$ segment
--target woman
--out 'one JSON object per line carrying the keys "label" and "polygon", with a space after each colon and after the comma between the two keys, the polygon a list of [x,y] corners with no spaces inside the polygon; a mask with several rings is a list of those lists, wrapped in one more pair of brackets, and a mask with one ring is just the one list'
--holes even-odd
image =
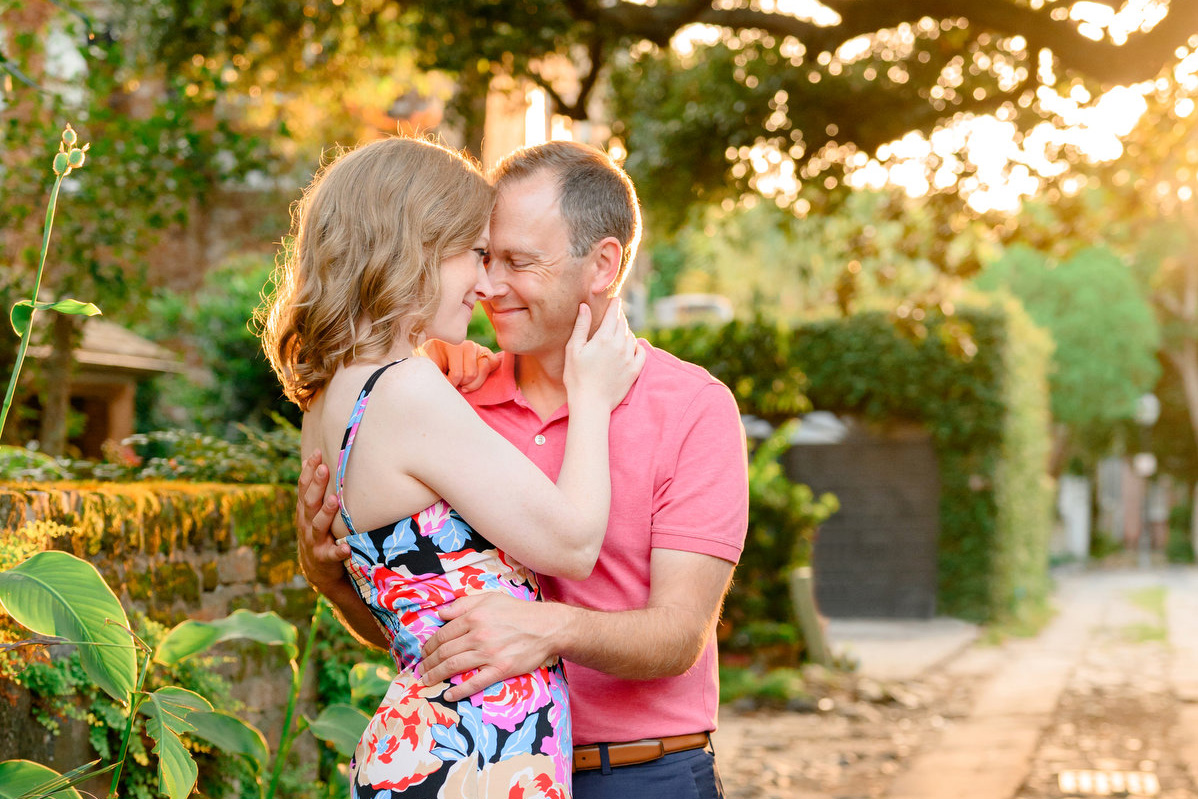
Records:
{"label": "woman", "polygon": [[553,663],[455,703],[442,698],[448,682],[426,687],[420,681],[420,647],[440,624],[436,608],[470,592],[499,591],[534,601],[539,596],[533,570],[577,579],[589,574],[601,546],[610,500],[607,447],[608,417],[636,378],[644,358],[618,310],[609,312],[589,341],[590,310],[583,304],[567,349],[565,377],[571,414],[565,461],[556,485],[480,419],[431,362],[417,355],[424,337],[462,342],[476,300],[488,296],[488,219],[495,194],[474,166],[456,153],[420,139],[390,139],[365,145],[338,158],[315,177],[295,211],[292,243],[278,272],[265,326],[264,347],[289,397],[303,408],[303,453],[340,451],[334,481],[342,512],[334,530],[350,544],[348,570],[383,632],[399,671],[357,748],[351,767],[354,797],[569,796],[570,750],[568,707],[560,664]]}

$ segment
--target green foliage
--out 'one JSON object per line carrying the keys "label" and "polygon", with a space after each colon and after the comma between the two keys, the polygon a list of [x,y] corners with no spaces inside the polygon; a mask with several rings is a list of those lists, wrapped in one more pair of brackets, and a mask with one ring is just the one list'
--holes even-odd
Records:
{"label": "green foliage", "polygon": [[[300,423],[299,408],[284,398],[279,382],[265,357],[252,317],[264,294],[273,290],[270,278],[275,263],[270,255],[246,254],[233,258],[207,273],[198,290],[185,292],[160,291],[150,304],[152,318],[141,326],[141,331],[150,338],[192,354],[206,375],[200,381],[190,374],[157,378],[157,405],[172,408],[171,417],[184,417],[189,427],[216,436],[239,439],[247,429],[269,429],[281,424],[280,417],[293,425]],[[167,416],[141,420],[141,425],[169,426]]]}
{"label": "green foliage", "polygon": [[96,685],[114,699],[122,702],[132,692],[137,681],[137,670],[132,643],[127,632],[129,625],[123,609],[116,597],[91,565],[64,552],[49,551],[40,553],[0,574],[0,604],[17,623],[41,635],[59,638],[79,646],[84,670]]}
{"label": "green foliage", "polygon": [[[810,407],[859,415],[868,421],[910,420],[927,426],[938,456],[941,482],[938,611],[983,622],[1016,613],[1023,603],[1039,601],[1047,592],[1047,543],[1052,521],[1051,484],[1047,475],[1048,417],[1046,375],[1050,346],[1046,336],[1032,325],[1017,304],[978,299],[975,306],[949,317],[930,312],[921,323],[900,326],[880,311],[803,324],[790,331],[762,322],[734,322],[723,328],[695,328],[653,332],[650,338],[659,346],[707,368],[731,387],[743,413],[776,420]],[[757,529],[770,529],[768,502],[750,522],[750,546],[756,547]],[[790,560],[790,553],[773,552],[772,568]],[[756,556],[747,548],[742,563]],[[784,596],[780,585],[772,594]]]}
{"label": "green foliage", "polygon": [[26,481],[48,481],[70,479],[71,472],[67,465],[50,455],[21,447],[2,445],[0,449],[0,479]]}
{"label": "green foliage", "polygon": [[1101,529],[1094,529],[1091,534],[1089,556],[1093,560],[1100,560],[1123,550],[1123,544],[1113,536],[1109,531]]}
{"label": "green foliage", "polygon": [[971,309],[956,318],[929,317],[923,337],[906,337],[882,314],[863,314],[840,323],[828,322],[804,326],[796,337],[797,361],[808,375],[810,399],[817,407],[860,414],[868,420],[909,419],[927,426],[938,455],[941,483],[938,611],[975,620],[992,620],[1011,612],[1022,601],[1041,597],[1047,591],[1046,550],[1052,515],[1046,456],[1048,425],[1045,383],[1048,341],[1027,322],[1017,306],[992,304],[989,308]]}
{"label": "green foliage", "polygon": [[[231,122],[226,112],[234,106],[217,102],[223,79],[212,72],[197,80],[136,59],[137,35],[116,4],[100,3],[93,17],[64,12],[63,4],[35,8],[26,14],[31,30],[9,40],[8,62],[30,75],[39,86],[14,85],[5,97],[5,115],[0,134],[0,258],[11,274],[27,282],[36,266],[31,217],[51,186],[40,174],[41,143],[54,138],[63,118],[74,119],[91,142],[86,178],[63,184],[74,206],[88,211],[57,220],[52,258],[63,266],[47,277],[45,289],[61,298],[69,293],[86,294],[108,310],[119,307],[131,323],[144,314],[149,285],[160,280],[162,271],[179,271],[179,255],[202,263],[202,255],[186,245],[193,212],[211,204],[217,191],[232,182],[242,182],[251,171],[266,172],[277,160],[263,157],[262,141]],[[30,369],[31,382],[21,390],[36,392],[45,410],[40,434],[31,422],[7,431],[11,440],[41,439],[48,451],[60,452],[68,406],[67,381],[62,373],[80,336],[80,324],[59,324],[50,338],[54,354]],[[155,252],[168,239],[171,250]]]}
{"label": "green foliage", "polygon": [[[267,752],[262,734],[230,714],[215,712],[211,701],[195,691],[171,683],[157,687],[147,683],[154,662],[175,669],[185,660],[192,660],[220,641],[243,639],[284,646],[291,660],[292,678],[281,739],[267,786],[259,782],[260,795],[273,799],[280,784],[284,764],[295,736],[308,727],[308,721],[292,727],[296,703],[324,607],[318,602],[302,655],[295,647],[296,629],[273,614],[236,613],[231,617],[211,623],[186,622],[162,636],[154,647],[134,635],[118,603],[113,610],[110,590],[93,565],[65,553],[47,550],[0,574],[0,601],[13,620],[43,635],[64,637],[72,645],[90,685],[101,689],[122,706],[125,717],[110,793],[117,795],[128,759],[146,765],[140,728],[151,738],[158,765],[158,790],[174,799],[190,796],[200,774],[188,733],[244,758]],[[336,712],[321,717],[316,733],[341,745],[355,728],[360,736],[357,714]],[[147,656],[140,670],[136,661],[114,661],[111,652],[128,654],[137,648]],[[39,687],[58,691],[71,681],[68,671],[63,679],[43,679]],[[109,714],[110,727],[115,730],[120,722]],[[147,717],[139,728],[138,711]],[[129,795],[139,795],[136,784]],[[108,640],[115,629],[116,640]]]}
{"label": "green foliage", "polygon": [[273,613],[255,613],[242,609],[229,616],[212,622],[188,620],[173,628],[155,650],[155,662],[171,665],[204,651],[214,644],[227,640],[242,639],[253,640],[266,645],[281,646],[289,658],[295,658],[298,654],[296,628]]}
{"label": "green foliage", "polygon": [[660,253],[671,291],[717,293],[730,299],[738,317],[758,316],[791,322],[869,309],[938,304],[947,289],[946,275],[955,279],[976,273],[992,247],[992,228],[941,197],[913,200],[900,192],[855,191],[834,202],[824,202],[801,216],[773,204],[746,199],[729,211],[714,205],[696,208],[668,245],[662,244],[653,249],[655,273]]}
{"label": "green foliage", "polygon": [[815,706],[801,673],[798,669],[782,667],[763,672],[756,669],[721,665],[719,670],[720,704],[731,703],[744,698],[751,698],[758,704],[771,707],[784,708],[796,699]]}
{"label": "green foliage", "polygon": [[1165,552],[1167,561],[1171,563],[1195,563],[1195,556],[1191,535],[1192,513],[1193,509],[1191,503],[1187,502],[1173,507],[1170,511],[1168,522],[1168,538],[1166,543]]}
{"label": "green foliage", "polygon": [[[45,785],[56,780],[60,776],[51,769],[30,761],[18,760],[0,763],[0,799],[23,799],[35,790],[45,794]],[[50,794],[47,799],[81,799],[79,792],[72,788]]]}
{"label": "green foliage", "polygon": [[793,359],[794,339],[784,327],[756,318],[751,322],[735,320],[723,326],[695,326],[646,331],[645,337],[657,346],[683,359],[702,366],[731,389],[743,414],[749,414],[778,424],[808,411],[812,408],[805,393],[806,377]]}
{"label": "green foliage", "polygon": [[[652,220],[669,231],[678,227],[690,205],[732,198],[757,190],[790,205],[798,195],[786,187],[789,178],[807,179],[824,189],[836,186],[842,165],[837,163],[836,144],[848,142],[868,153],[914,129],[933,127],[935,118],[919,88],[935,82],[949,51],[972,45],[966,34],[949,30],[932,38],[916,33],[910,55],[900,60],[907,79],[898,84],[874,78],[894,67],[894,54],[879,46],[848,63],[838,61],[832,70],[810,61],[797,69],[789,37],[746,34],[696,46],[694,54],[681,54],[669,48],[639,48],[612,72],[613,132],[623,140],[629,153],[626,166],[646,201]],[[972,77],[980,90],[992,90],[994,78],[983,73]],[[774,150],[769,164],[751,165],[754,149],[762,162],[766,151]]]}
{"label": "green foliage", "polygon": [[[181,482],[95,482],[12,485],[0,487],[0,529],[14,531],[8,535],[15,549],[28,553],[47,549],[54,545],[91,556],[125,549],[131,544],[148,553],[166,553],[175,547],[222,545],[234,537],[242,544],[264,546],[293,538],[295,486],[201,484]],[[0,545],[0,566],[11,565],[6,545]],[[26,524],[25,518],[34,518],[39,521]],[[132,582],[140,575],[129,575]]]}
{"label": "green foliage", "polygon": [[146,732],[154,742],[153,752],[157,756],[160,791],[172,799],[182,799],[191,794],[198,777],[198,769],[181,736],[194,730],[194,726],[188,721],[188,717],[195,711],[211,711],[212,707],[207,700],[195,693],[173,686],[166,686],[147,695],[140,708],[147,717],[145,724]]}
{"label": "green foliage", "polygon": [[73,170],[83,166],[90,144],[84,144],[81,148],[75,147],[77,136],[69,124],[61,134],[58,147],[52,166],[55,177],[46,211],[41,246],[31,299],[18,301],[12,307],[10,317],[13,330],[21,339],[0,412],[0,434],[3,433],[16,390],[21,370],[33,332],[33,321],[36,310],[48,310],[63,314],[92,316],[101,313],[95,305],[71,299],[43,302],[38,299],[43,280],[45,265],[55,214],[58,195],[63,182]]}
{"label": "green foliage", "polygon": [[108,449],[106,459],[100,462],[53,457],[17,447],[0,447],[0,481],[38,482],[64,480],[145,481],[177,480],[181,481],[292,485],[297,481],[301,465],[299,457],[299,431],[286,420],[276,416],[276,429],[266,432],[246,427],[240,428],[244,440],[236,442],[192,431],[167,430],[135,435]]}
{"label": "green foliage", "polygon": [[814,537],[818,526],[838,509],[838,501],[830,494],[823,494],[817,499],[808,486],[791,482],[783,472],[779,459],[790,446],[789,442],[796,426],[794,422],[783,425],[764,441],[758,444],[749,462],[750,514],[746,546],[737,568],[737,577],[725,601],[722,621],[735,632],[726,642],[731,651],[753,652],[764,658],[796,662],[801,648],[801,636],[789,589],[789,574],[793,568],[810,565]]}
{"label": "green foliage", "polygon": [[1161,371],[1155,357],[1161,339],[1153,312],[1129,268],[1112,251],[1104,247],[1087,247],[1059,264],[1026,246],[1012,246],[996,261],[988,265],[976,284],[984,290],[1007,289],[1021,301],[1033,321],[1050,332],[1055,346],[1050,380],[1053,418],[1092,438],[1111,438],[1114,423],[1133,418],[1136,399],[1154,385]]}

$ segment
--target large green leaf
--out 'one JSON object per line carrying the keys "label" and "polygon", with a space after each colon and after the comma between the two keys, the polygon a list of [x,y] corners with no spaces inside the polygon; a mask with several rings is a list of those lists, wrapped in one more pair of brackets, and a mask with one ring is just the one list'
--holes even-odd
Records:
{"label": "large green leaf", "polygon": [[136,682],[137,665],[127,617],[117,598],[92,565],[65,552],[48,551],[37,554],[7,571],[0,572],[0,604],[18,623],[39,634],[60,637],[78,645],[82,664],[89,678],[116,701],[126,704]]}
{"label": "large green leaf", "polygon": [[373,699],[376,703],[380,701],[388,689],[395,676],[395,670],[384,664],[360,663],[351,668],[349,676],[349,685],[353,702],[357,703],[364,699]]}
{"label": "large green leaf", "polygon": [[[5,799],[8,795],[5,791],[11,778],[13,786],[20,786],[23,780],[35,774],[44,774],[49,778],[45,781],[16,794],[17,799],[82,799],[74,787],[116,769],[116,762],[101,767],[101,760],[97,759],[59,775],[42,765],[25,761],[11,761],[0,765],[0,799]],[[10,764],[23,764],[14,767],[11,771],[5,768]],[[28,766],[34,767],[29,771]]]}
{"label": "large green leaf", "polygon": [[23,300],[15,303],[10,312],[10,322],[17,335],[24,336],[34,310],[50,310],[65,314],[93,316],[101,314],[100,309],[92,303],[87,303],[73,299],[66,299],[53,302],[34,302],[30,300]]}
{"label": "large green leaf", "polygon": [[229,753],[242,755],[249,759],[256,772],[261,772],[269,761],[269,750],[265,737],[259,730],[234,716],[220,711],[195,711],[187,719],[195,727],[191,735],[204,740]]}
{"label": "large green leaf", "polygon": [[59,783],[64,779],[57,772],[43,765],[26,760],[0,761],[0,799],[17,799],[27,796],[47,796],[53,799],[81,799],[80,794],[73,788],[67,788],[49,793],[55,783]]}
{"label": "large green leaf", "polygon": [[173,628],[162,641],[155,653],[154,659],[165,665],[172,665],[187,657],[194,655],[221,641],[236,639],[250,639],[264,644],[284,646],[290,658],[295,658],[298,652],[296,627],[272,612],[255,613],[242,609],[227,617],[211,622],[186,621]]}
{"label": "large green leaf", "polygon": [[333,704],[326,707],[315,720],[309,720],[309,728],[314,736],[332,744],[338,753],[345,757],[351,757],[370,720],[370,716],[357,708],[347,704]]}
{"label": "large green leaf", "polygon": [[191,754],[183,744],[180,735],[191,731],[195,728],[188,720],[193,711],[212,711],[212,705],[199,694],[174,686],[166,686],[149,695],[147,700],[139,709],[147,716],[146,731],[155,742],[153,751],[158,757],[159,791],[172,799],[183,799],[189,795],[196,784],[198,769]]}

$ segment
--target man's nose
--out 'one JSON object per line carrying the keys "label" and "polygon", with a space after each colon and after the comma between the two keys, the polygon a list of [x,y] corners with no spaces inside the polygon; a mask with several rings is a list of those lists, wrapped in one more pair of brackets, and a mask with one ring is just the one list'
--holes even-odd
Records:
{"label": "man's nose", "polygon": [[509,289],[506,280],[505,271],[502,265],[498,260],[493,258],[490,267],[486,269],[485,278],[487,287],[486,294],[487,299],[504,296],[507,294]]}

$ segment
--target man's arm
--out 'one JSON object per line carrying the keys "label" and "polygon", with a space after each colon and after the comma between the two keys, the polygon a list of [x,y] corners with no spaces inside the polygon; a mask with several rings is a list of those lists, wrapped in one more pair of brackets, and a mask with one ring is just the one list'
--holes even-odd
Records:
{"label": "man's arm", "polygon": [[464,698],[500,680],[535,670],[556,653],[570,661],[620,678],[645,680],[681,674],[694,665],[706,646],[718,618],[722,600],[730,582],[734,564],[715,557],[676,550],[653,549],[651,559],[651,592],[644,609],[604,612],[557,603],[525,601],[497,594],[479,595],[458,600],[440,613],[447,622],[426,644],[423,672],[426,685],[477,668],[480,672],[445,694],[450,701]]}
{"label": "man's arm", "polygon": [[389,649],[387,640],[370,610],[362,600],[344,566],[344,562],[350,555],[348,544],[337,542],[331,531],[332,521],[339,508],[335,495],[325,496],[329,481],[329,468],[321,462],[321,453],[317,451],[304,461],[299,482],[296,511],[296,523],[298,534],[298,559],[301,570],[311,586],[331,602],[339,619],[363,644],[383,650]]}
{"label": "man's arm", "polygon": [[[685,410],[677,452],[669,475],[655,500],[653,523],[662,542],[650,549],[648,598],[644,607],[625,611],[605,612],[554,603],[528,603],[497,596],[467,597],[440,612],[447,623],[425,646],[424,674],[429,683],[478,668],[478,673],[446,695],[458,700],[500,679],[531,671],[554,655],[619,678],[644,680],[681,674],[695,664],[712,634],[735,565],[714,553],[738,554],[747,526],[748,494],[745,439],[736,404],[728,388],[714,383],[705,388]],[[670,547],[691,537],[679,531],[703,531],[708,555]]]}

